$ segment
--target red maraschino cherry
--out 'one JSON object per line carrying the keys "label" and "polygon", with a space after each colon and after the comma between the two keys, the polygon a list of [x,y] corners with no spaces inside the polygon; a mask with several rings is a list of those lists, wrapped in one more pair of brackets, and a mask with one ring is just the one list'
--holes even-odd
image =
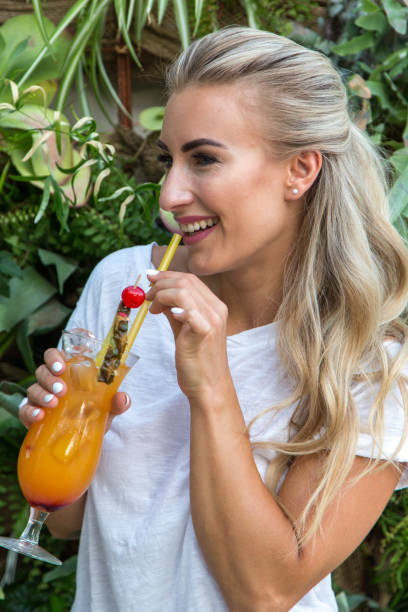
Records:
{"label": "red maraschino cherry", "polygon": [[137,286],[127,286],[122,292],[121,297],[123,302],[127,308],[136,308],[140,306],[144,302],[145,298],[145,293],[141,287]]}

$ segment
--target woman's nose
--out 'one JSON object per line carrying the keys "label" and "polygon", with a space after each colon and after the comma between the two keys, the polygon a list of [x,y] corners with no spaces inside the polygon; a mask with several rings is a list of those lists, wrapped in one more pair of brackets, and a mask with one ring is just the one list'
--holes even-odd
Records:
{"label": "woman's nose", "polygon": [[161,209],[173,212],[178,206],[185,206],[192,203],[194,199],[193,192],[189,183],[182,170],[178,170],[173,166],[167,175],[161,188],[159,203]]}

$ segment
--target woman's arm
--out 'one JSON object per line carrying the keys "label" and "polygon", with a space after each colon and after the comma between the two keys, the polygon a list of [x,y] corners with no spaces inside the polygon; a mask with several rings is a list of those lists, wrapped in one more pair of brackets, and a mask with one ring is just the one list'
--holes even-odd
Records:
{"label": "woman's arm", "polygon": [[[292,525],[266,488],[257,471],[243,419],[234,391],[216,397],[213,388],[205,401],[191,404],[191,508],[196,535],[206,560],[223,593],[229,609],[234,612],[286,612],[317,583],[349,556],[370,530],[382,512],[398,481],[399,475],[397,468],[391,466],[363,477],[350,488],[349,483],[365,466],[368,460],[357,456],[352,470],[341,492],[325,514],[320,531],[314,540],[306,544],[300,553]],[[316,485],[316,476],[319,472],[319,455],[297,459],[292,466],[279,492],[279,497],[294,519],[300,515]]]}
{"label": "woman's arm", "polygon": [[[392,466],[365,476],[350,487],[350,482],[366,464],[367,460],[357,457],[342,489],[323,517],[321,531],[301,551],[291,522],[265,486],[256,467],[245,424],[232,381],[226,350],[226,328],[228,313],[224,304],[194,275],[167,272],[148,277],[154,285],[146,297],[153,302],[150,310],[153,314],[163,312],[168,316],[175,337],[177,374],[180,387],[189,399],[191,411],[190,470],[190,493],[192,517],[197,537],[204,556],[223,594],[229,609],[234,612],[286,612],[318,582],[345,559],[366,535],[382,512],[398,481],[399,471]],[[298,518],[316,486],[320,455],[298,459],[294,462],[278,495],[291,517]]]}
{"label": "woman's arm", "polygon": [[69,506],[53,512],[49,515],[46,521],[46,524],[50,532],[55,538],[64,539],[75,539],[79,538],[82,524],[87,493],[85,493],[75,502]]}

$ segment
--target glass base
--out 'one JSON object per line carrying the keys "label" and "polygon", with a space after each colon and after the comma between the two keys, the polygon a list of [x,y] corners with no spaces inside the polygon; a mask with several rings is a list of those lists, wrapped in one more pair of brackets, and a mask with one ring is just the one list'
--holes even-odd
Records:
{"label": "glass base", "polygon": [[9,550],[49,563],[56,565],[60,565],[63,563],[57,558],[38,545],[22,539],[18,538],[0,537],[0,546]]}

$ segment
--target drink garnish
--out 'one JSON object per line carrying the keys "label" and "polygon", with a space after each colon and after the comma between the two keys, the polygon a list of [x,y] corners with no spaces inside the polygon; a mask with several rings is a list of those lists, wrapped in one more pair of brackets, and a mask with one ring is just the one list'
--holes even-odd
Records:
{"label": "drink garnish", "polygon": [[[126,287],[123,291],[121,297],[122,298],[117,309],[111,329],[105,339],[102,347],[95,359],[95,364],[99,369],[98,376],[98,380],[108,384],[112,383],[120,364],[125,362],[133,343],[150,306],[151,302],[145,299],[145,295],[143,290],[137,286],[140,276],[139,276],[134,286]],[[167,270],[178,246],[181,240],[181,234],[174,234],[168,246],[159,266],[159,271],[163,271]],[[130,329],[128,331],[130,309],[141,306]]]}
{"label": "drink garnish", "polygon": [[143,303],[145,296],[143,289],[137,286],[137,284],[141,276],[140,274],[134,286],[130,286],[125,288],[122,293],[122,298],[119,304],[116,312],[111,330],[107,338],[107,346],[102,349],[106,351],[104,354],[103,360],[98,372],[98,381],[108,384],[112,383],[114,379],[121,362],[122,357],[126,349],[128,340],[127,339],[130,310],[139,306]]}
{"label": "drink garnish", "polygon": [[127,286],[122,292],[122,301],[127,308],[136,308],[140,306],[144,302],[145,298],[145,293],[141,287],[137,286]]}

